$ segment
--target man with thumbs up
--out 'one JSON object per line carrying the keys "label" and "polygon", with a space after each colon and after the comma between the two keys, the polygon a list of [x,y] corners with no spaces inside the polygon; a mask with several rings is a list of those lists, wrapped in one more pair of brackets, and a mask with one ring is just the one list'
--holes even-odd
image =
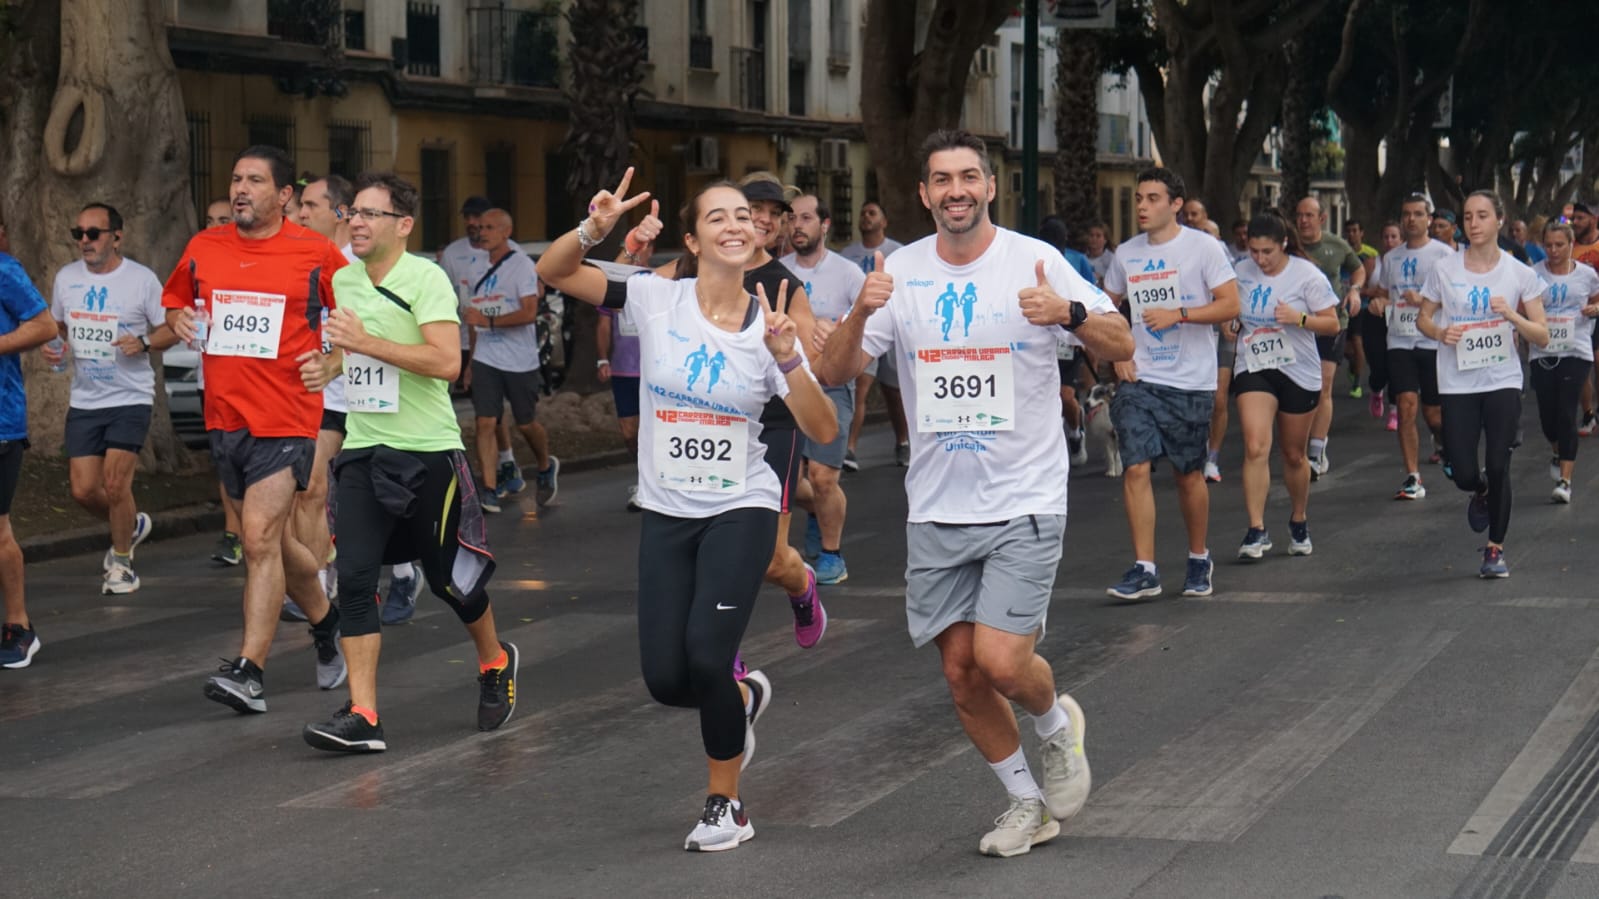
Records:
{"label": "man with thumbs up", "polygon": [[[920,194],[938,230],[873,267],[849,317],[833,332],[814,371],[825,384],[847,383],[873,358],[895,346],[911,430],[911,456],[907,479],[907,621],[914,644],[937,644],[946,680],[963,727],[1005,788],[1011,805],[978,844],[983,854],[1012,857],[1058,835],[1061,821],[1080,811],[1089,794],[1090,774],[1083,748],[1084,714],[1072,697],[1056,693],[1053,671],[1034,648],[1043,632],[1064,538],[1069,460],[1060,414],[1057,343],[1086,347],[1102,360],[1128,360],[1134,350],[1128,327],[1106,296],[1085,280],[1047,243],[995,226],[988,215],[996,185],[983,141],[964,131],[937,131],[923,143]],[[1040,741],[1043,783],[1036,781],[1024,755],[1012,701],[1030,713]],[[972,298],[970,324],[945,331],[939,298],[949,292]]]}

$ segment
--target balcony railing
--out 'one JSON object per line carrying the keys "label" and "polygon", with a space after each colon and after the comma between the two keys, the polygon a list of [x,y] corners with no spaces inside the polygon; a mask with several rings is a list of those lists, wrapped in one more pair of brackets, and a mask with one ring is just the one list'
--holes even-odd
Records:
{"label": "balcony railing", "polygon": [[731,52],[734,76],[735,105],[740,108],[750,110],[763,111],[767,110],[765,58],[762,51],[745,48],[733,48]]}
{"label": "balcony railing", "polygon": [[559,17],[557,13],[489,7],[467,9],[470,44],[470,73],[472,82],[552,87],[559,85]]}
{"label": "balcony railing", "polygon": [[689,38],[689,66],[694,69],[711,70],[715,68],[714,61],[714,43],[710,34],[691,34]]}
{"label": "balcony railing", "polygon": [[267,7],[267,29],[269,34],[287,42],[324,46],[333,42],[329,39],[337,36],[340,21],[336,16],[320,22],[316,16],[308,15],[301,0],[269,0]]}

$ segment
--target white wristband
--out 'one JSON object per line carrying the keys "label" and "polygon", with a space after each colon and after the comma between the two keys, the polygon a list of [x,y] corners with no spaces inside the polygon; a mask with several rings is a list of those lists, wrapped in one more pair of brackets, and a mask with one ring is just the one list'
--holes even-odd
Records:
{"label": "white wristband", "polygon": [[610,364],[608,359],[599,359],[596,363],[596,368],[607,366]]}

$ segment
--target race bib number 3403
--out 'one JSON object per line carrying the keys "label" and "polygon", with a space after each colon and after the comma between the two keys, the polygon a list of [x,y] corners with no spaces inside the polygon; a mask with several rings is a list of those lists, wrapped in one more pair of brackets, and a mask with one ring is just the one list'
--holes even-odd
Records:
{"label": "race bib number 3403", "polygon": [[1458,370],[1465,371],[1486,368],[1507,362],[1515,356],[1515,349],[1512,326],[1508,320],[1499,319],[1464,325],[1464,333],[1456,348]]}
{"label": "race bib number 3403", "polygon": [[263,359],[277,359],[286,300],[285,295],[223,290],[213,290],[210,313],[211,329],[206,348],[206,354],[220,356],[238,356]]}
{"label": "race bib number 3403", "polygon": [[681,409],[662,409],[655,412],[654,433],[651,450],[659,484],[672,490],[736,495],[745,492],[748,461],[748,420],[741,416],[705,411]]}
{"label": "race bib number 3403", "polygon": [[1014,429],[1014,379],[1012,350],[1008,347],[963,347],[919,350],[916,357],[917,429],[922,433],[959,431],[1008,431]]}

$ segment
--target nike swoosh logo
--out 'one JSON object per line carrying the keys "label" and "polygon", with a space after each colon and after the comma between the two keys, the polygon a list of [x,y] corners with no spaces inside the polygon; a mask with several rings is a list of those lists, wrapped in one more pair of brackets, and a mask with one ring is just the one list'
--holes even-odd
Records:
{"label": "nike swoosh logo", "polygon": [[239,265],[240,268],[245,268],[250,267],[256,264],[255,262],[240,262]]}
{"label": "nike swoosh logo", "polygon": [[1006,614],[1008,617],[1021,618],[1033,617],[1030,613],[1019,613],[1011,609],[1007,609]]}
{"label": "nike swoosh logo", "polygon": [[249,687],[247,692],[253,697],[257,697],[263,694],[260,687],[252,683]]}
{"label": "nike swoosh logo", "polygon": [[732,610],[736,608],[736,605],[725,605],[719,602],[716,607],[718,611],[719,610]]}

